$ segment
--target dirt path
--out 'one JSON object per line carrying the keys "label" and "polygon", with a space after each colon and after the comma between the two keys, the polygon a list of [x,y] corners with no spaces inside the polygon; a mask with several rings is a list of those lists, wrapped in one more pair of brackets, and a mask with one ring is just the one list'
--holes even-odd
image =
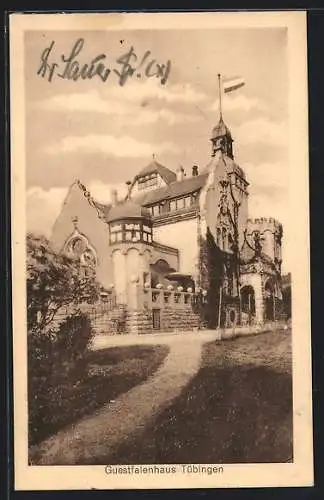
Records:
{"label": "dirt path", "polygon": [[114,402],[107,403],[98,413],[86,418],[46,440],[41,443],[31,452],[31,459],[34,465],[68,465],[89,464],[96,460],[96,457],[108,456],[115,446],[120,444],[126,440],[128,436],[139,435],[148,422],[159,412],[170,404],[198,371],[200,365],[202,345],[207,338],[196,336],[181,342],[171,342],[170,351],[163,364],[151,378],[122,395]]}

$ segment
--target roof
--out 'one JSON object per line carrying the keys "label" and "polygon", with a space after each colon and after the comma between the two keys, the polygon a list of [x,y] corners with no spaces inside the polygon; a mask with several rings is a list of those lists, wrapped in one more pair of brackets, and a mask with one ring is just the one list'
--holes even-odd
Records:
{"label": "roof", "polygon": [[176,173],[171,170],[157,162],[158,161],[153,160],[150,164],[143,168],[135,177],[135,179],[139,179],[138,178],[154,172],[157,172],[167,184],[169,184],[174,181],[176,180]]}
{"label": "roof", "polygon": [[110,222],[123,219],[136,218],[150,218],[150,214],[148,210],[137,203],[130,201],[125,202],[117,204],[116,206],[97,204],[98,207],[103,213],[107,222]]}
{"label": "roof", "polygon": [[[217,164],[218,165],[220,161],[224,162],[229,173],[230,172],[234,172],[238,175],[243,179],[246,180],[246,177],[244,172],[242,168],[231,158],[224,154],[223,154],[221,158]],[[210,161],[207,165],[204,170],[204,172],[209,171],[211,167],[215,161],[215,157],[210,160]]]}
{"label": "roof", "polygon": [[103,204],[98,202],[94,200],[93,200],[95,205],[103,214],[105,218],[107,218],[110,210],[111,208],[111,204]]}
{"label": "roof", "polygon": [[224,122],[222,116],[221,116],[218,124],[213,128],[212,133],[212,137],[213,139],[219,137],[227,135],[231,137],[231,133],[229,129]]}
{"label": "roof", "polygon": [[158,202],[163,200],[170,199],[182,196],[197,191],[203,187],[207,179],[208,173],[205,173],[200,175],[187,178],[181,181],[177,181],[173,182],[167,186],[143,193],[135,198],[136,202],[142,205],[150,205]]}

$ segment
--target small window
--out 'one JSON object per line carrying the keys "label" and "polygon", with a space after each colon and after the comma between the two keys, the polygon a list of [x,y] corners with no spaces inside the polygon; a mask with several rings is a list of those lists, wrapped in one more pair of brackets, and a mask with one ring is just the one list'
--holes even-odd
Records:
{"label": "small window", "polygon": [[190,207],[192,203],[191,202],[191,197],[189,196],[187,197],[185,197],[184,200],[184,204],[185,208],[189,208]]}
{"label": "small window", "polygon": [[175,200],[171,200],[173,201],[170,201],[170,211],[175,211],[177,208],[177,204]]}
{"label": "small window", "polygon": [[158,216],[160,214],[161,210],[161,209],[160,205],[157,205],[153,206],[153,216]]}
{"label": "small window", "polygon": [[118,233],[116,233],[116,238],[118,242],[121,241],[122,241],[122,233],[120,232]]}
{"label": "small window", "polygon": [[226,230],[227,229],[223,228],[222,233],[222,240],[223,250],[227,250],[227,237]]}
{"label": "small window", "polygon": [[126,231],[125,234],[125,240],[127,241],[131,241],[132,239],[132,232],[130,231]]}
{"label": "small window", "polygon": [[112,243],[116,242],[116,235],[117,234],[113,233],[111,235],[111,241]]}
{"label": "small window", "polygon": [[185,206],[185,198],[181,198],[177,200],[177,208],[179,209],[183,209]]}
{"label": "small window", "polygon": [[221,232],[220,228],[217,228],[217,245],[220,249],[221,245]]}

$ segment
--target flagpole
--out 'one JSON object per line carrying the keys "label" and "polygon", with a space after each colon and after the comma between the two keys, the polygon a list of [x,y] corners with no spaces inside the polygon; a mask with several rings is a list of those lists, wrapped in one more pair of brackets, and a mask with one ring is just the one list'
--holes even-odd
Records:
{"label": "flagpole", "polygon": [[218,78],[219,94],[219,109],[220,119],[222,119],[222,108],[221,91],[221,76],[219,72],[218,74]]}

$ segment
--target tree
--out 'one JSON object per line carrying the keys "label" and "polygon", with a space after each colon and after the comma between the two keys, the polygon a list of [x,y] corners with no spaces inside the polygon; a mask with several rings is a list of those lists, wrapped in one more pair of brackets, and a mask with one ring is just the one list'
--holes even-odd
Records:
{"label": "tree", "polygon": [[52,323],[57,312],[63,307],[76,308],[83,302],[91,303],[96,301],[99,297],[100,287],[93,275],[82,272],[82,268],[79,262],[70,258],[63,254],[57,254],[50,246],[46,238],[27,234],[27,307],[28,331],[41,334],[48,330]]}

